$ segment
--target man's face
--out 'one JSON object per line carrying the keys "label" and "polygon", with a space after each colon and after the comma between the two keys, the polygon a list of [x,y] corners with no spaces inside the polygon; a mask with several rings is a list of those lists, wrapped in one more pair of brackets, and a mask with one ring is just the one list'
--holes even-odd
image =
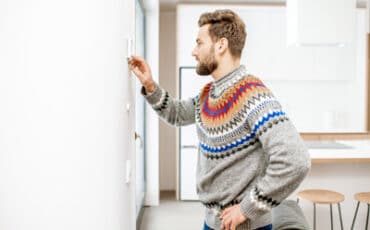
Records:
{"label": "man's face", "polygon": [[217,68],[218,64],[216,60],[215,53],[215,48],[214,50],[215,45],[209,35],[208,29],[209,25],[205,25],[201,27],[200,27],[198,32],[198,36],[196,40],[197,45],[196,46],[193,50],[192,52],[192,56],[194,56],[198,62],[196,69],[197,74],[202,75],[209,75]]}

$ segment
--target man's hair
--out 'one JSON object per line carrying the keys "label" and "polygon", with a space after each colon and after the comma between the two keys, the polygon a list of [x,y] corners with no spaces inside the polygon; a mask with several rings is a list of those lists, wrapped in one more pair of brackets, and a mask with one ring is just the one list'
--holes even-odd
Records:
{"label": "man's hair", "polygon": [[198,22],[199,27],[204,26],[202,25],[210,24],[209,29],[209,33],[213,43],[222,38],[226,38],[228,41],[230,51],[233,57],[241,58],[242,49],[243,50],[247,34],[245,28],[245,24],[237,14],[232,11],[228,9],[223,10],[217,10],[213,12],[207,12],[202,14],[199,19]]}

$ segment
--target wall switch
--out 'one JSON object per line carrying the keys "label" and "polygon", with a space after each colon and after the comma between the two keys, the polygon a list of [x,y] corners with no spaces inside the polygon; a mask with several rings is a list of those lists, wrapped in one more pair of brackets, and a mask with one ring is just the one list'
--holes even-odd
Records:
{"label": "wall switch", "polygon": [[132,39],[128,38],[126,39],[127,47],[127,55],[126,57],[128,61],[131,57],[133,53],[133,43]]}

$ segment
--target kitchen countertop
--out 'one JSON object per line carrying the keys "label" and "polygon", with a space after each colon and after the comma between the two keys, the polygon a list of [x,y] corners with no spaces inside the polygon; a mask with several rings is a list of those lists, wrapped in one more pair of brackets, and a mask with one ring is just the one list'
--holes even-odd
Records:
{"label": "kitchen countertop", "polygon": [[337,140],[333,141],[305,141],[309,150],[310,155],[313,163],[320,163],[343,162],[350,162],[348,163],[357,162],[370,162],[370,140]]}

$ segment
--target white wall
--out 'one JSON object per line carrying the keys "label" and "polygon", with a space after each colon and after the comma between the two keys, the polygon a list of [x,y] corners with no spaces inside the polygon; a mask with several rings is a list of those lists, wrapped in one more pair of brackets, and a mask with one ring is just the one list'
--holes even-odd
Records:
{"label": "white wall", "polygon": [[[160,10],[160,45],[159,74],[159,82],[161,86],[167,90],[172,96],[177,97],[177,88],[176,55],[175,33],[176,29],[176,14],[174,10]],[[160,145],[159,149],[160,155],[160,190],[176,190],[176,181],[177,159],[176,154],[177,144],[176,137],[177,133],[176,128],[170,126],[161,120],[160,121],[160,126],[159,135]]]}
{"label": "white wall", "polygon": [[130,185],[125,184],[126,163],[135,140],[131,128],[133,116],[126,109],[125,105],[129,102],[131,92],[125,56],[127,52],[124,40],[132,31],[133,1],[105,0],[68,0],[64,1],[46,0],[0,0],[0,185],[0,229],[6,230],[93,229],[135,229],[131,209]]}

